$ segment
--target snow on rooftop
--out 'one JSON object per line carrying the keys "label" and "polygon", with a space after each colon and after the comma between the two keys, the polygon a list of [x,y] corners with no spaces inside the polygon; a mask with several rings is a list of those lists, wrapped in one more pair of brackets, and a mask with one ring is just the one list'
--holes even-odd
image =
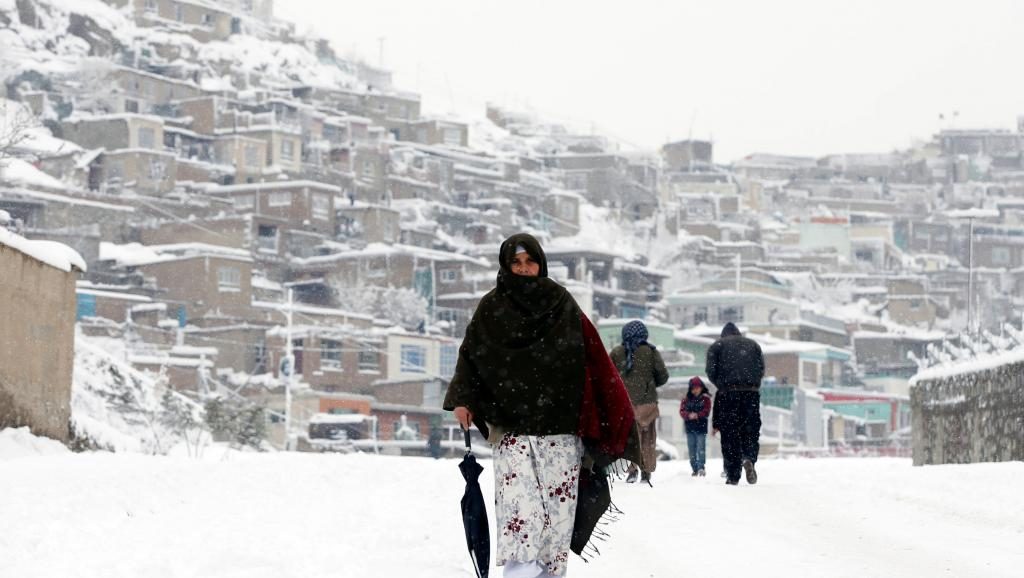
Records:
{"label": "snow on rooftop", "polygon": [[369,416],[355,413],[351,414],[338,414],[318,413],[311,416],[309,419],[309,424],[360,424],[371,418]]}
{"label": "snow on rooftop", "polygon": [[118,267],[130,267],[146,265],[198,257],[214,257],[250,261],[252,256],[245,250],[202,243],[187,243],[156,245],[143,245],[138,243],[117,244],[105,241],[100,243],[99,256],[100,261],[114,261]]}
{"label": "snow on rooftop", "polygon": [[39,187],[51,190],[67,190],[68,186],[59,180],[47,174],[26,161],[18,158],[8,158],[0,160],[0,183],[11,184],[29,187]]}
{"label": "snow on rooftop", "polygon": [[106,291],[102,290],[90,289],[79,285],[76,289],[76,295],[91,295],[91,296],[143,303],[146,305],[136,305],[131,308],[132,311],[141,310],[141,307],[151,307],[161,305],[166,309],[166,304],[160,304],[152,303],[152,299],[148,296],[140,295],[124,292]]}
{"label": "snow on rooftop", "polygon": [[399,244],[370,243],[363,249],[344,251],[327,255],[294,260],[295,264],[306,265],[312,265],[328,263],[338,260],[398,255],[409,255],[431,261],[458,261],[489,268],[489,262],[485,259],[468,256],[463,254],[424,248],[416,246]]}
{"label": "snow on rooftop", "polygon": [[18,152],[33,154],[39,157],[47,157],[78,152],[83,149],[72,142],[53,137],[50,130],[40,125],[38,120],[26,104],[0,98],[0,129],[5,135],[18,130],[12,149]]}
{"label": "snow on rooftop", "polygon": [[0,245],[8,246],[45,264],[69,273],[74,269],[85,272],[87,268],[85,261],[76,251],[61,243],[45,240],[29,240],[0,226]]}

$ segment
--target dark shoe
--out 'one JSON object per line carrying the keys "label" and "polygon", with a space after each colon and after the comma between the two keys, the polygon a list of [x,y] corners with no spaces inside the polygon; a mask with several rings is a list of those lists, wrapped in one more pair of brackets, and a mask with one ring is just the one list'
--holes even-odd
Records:
{"label": "dark shoe", "polygon": [[706,475],[706,473],[704,469],[703,468],[699,470],[698,471],[696,475],[700,477],[705,477]]}
{"label": "dark shoe", "polygon": [[628,475],[626,479],[626,483],[634,483],[636,482],[639,475],[639,471],[637,470],[633,470],[628,473]]}
{"label": "dark shoe", "polygon": [[646,473],[646,472],[641,475],[641,480],[642,482],[646,482],[650,487],[654,487],[651,483],[651,473]]}
{"label": "dark shoe", "polygon": [[698,471],[695,470],[691,475],[691,477],[697,477],[699,475]]}
{"label": "dark shoe", "polygon": [[727,479],[726,482],[727,485],[738,485],[739,481],[738,479],[734,480],[730,479]]}
{"label": "dark shoe", "polygon": [[757,483],[757,474],[754,465],[752,461],[748,459],[744,459],[742,462],[742,466],[744,470],[747,482],[752,485]]}

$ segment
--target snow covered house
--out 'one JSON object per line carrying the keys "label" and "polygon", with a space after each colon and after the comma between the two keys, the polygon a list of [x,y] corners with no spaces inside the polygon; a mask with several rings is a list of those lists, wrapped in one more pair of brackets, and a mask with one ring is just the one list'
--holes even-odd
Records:
{"label": "snow covered house", "polygon": [[227,39],[233,32],[238,31],[238,20],[229,8],[214,0],[105,0],[116,7],[131,6],[135,22],[142,27],[159,27],[186,34],[200,42]]}
{"label": "snow covered house", "polygon": [[72,371],[74,355],[75,290],[77,274],[86,270],[86,264],[75,251],[61,244],[50,241],[28,240],[0,226],[0,428],[29,426],[33,433],[65,441],[69,436]]}
{"label": "snow covered house", "polygon": [[368,243],[380,243],[393,244],[399,242],[401,237],[400,214],[397,210],[381,205],[350,202],[340,204],[336,210],[339,236],[349,239],[360,239]]}
{"label": "snow covered house", "polygon": [[314,181],[296,180],[286,180],[269,182],[209,187],[206,192],[210,195],[230,200],[234,211],[241,214],[250,214],[261,217],[266,216],[286,220],[290,229],[311,232],[331,237],[335,234],[335,197],[342,193],[339,187]]}
{"label": "snow covered house", "polygon": [[159,299],[173,305],[171,317],[178,318],[181,326],[189,323],[204,325],[203,316],[245,319],[250,318],[253,301],[251,284],[253,259],[248,251],[221,246],[193,243],[146,246],[137,244],[117,245],[103,243],[99,260],[110,262],[113,269],[132,275],[140,287],[155,292]]}
{"label": "snow covered house", "polygon": [[650,308],[662,299],[664,282],[671,275],[640,263],[631,262],[619,253],[596,249],[583,248],[567,243],[556,242],[545,248],[550,269],[563,266],[569,280],[587,283],[592,288],[596,317],[614,317],[645,318]]}
{"label": "snow covered house", "polygon": [[119,113],[90,116],[82,116],[72,117],[62,122],[63,133],[66,138],[84,147],[91,149],[101,148],[111,151],[119,149],[145,149],[162,152],[164,144],[164,120],[157,116],[134,113]]}

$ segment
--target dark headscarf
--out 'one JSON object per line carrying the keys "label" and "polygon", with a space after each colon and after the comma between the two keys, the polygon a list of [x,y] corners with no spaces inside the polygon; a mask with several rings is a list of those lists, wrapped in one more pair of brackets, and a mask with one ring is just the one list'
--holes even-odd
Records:
{"label": "dark headscarf", "polygon": [[626,358],[626,372],[632,371],[634,353],[640,345],[648,345],[653,351],[656,347],[648,342],[648,330],[645,324],[637,319],[624,325],[621,331],[621,335]]}
{"label": "dark headscarf", "polygon": [[[698,376],[693,376],[688,383],[687,398],[698,397],[701,395],[710,393],[706,385],[702,379]],[[695,396],[693,394],[691,389],[695,386],[701,387],[701,391]]]}
{"label": "dark headscarf", "polygon": [[733,336],[740,336],[741,333],[737,326],[732,322],[727,322],[724,326],[721,333],[722,338]]}
{"label": "dark headscarf", "polygon": [[[499,269],[495,288],[482,298],[466,331],[454,376],[449,386],[443,407],[449,411],[460,405],[470,408],[479,427],[481,419],[500,426],[507,432],[535,435],[577,433],[585,370],[581,310],[566,289],[547,277],[546,257],[538,241],[529,234],[517,234],[504,241],[499,249]],[[540,266],[539,277],[518,276],[510,269],[518,246],[522,246]]]}

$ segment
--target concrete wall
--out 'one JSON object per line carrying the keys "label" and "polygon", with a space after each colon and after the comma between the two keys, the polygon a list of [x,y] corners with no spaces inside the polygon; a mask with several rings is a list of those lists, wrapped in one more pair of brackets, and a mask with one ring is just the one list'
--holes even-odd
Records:
{"label": "concrete wall", "polygon": [[918,382],[911,390],[913,465],[1024,460],[1024,362],[1017,362],[991,369],[947,378]]}
{"label": "concrete wall", "polygon": [[53,268],[4,245],[0,245],[0,428],[29,426],[33,433],[65,441],[69,434],[70,401],[74,353],[75,283],[77,275]]}

